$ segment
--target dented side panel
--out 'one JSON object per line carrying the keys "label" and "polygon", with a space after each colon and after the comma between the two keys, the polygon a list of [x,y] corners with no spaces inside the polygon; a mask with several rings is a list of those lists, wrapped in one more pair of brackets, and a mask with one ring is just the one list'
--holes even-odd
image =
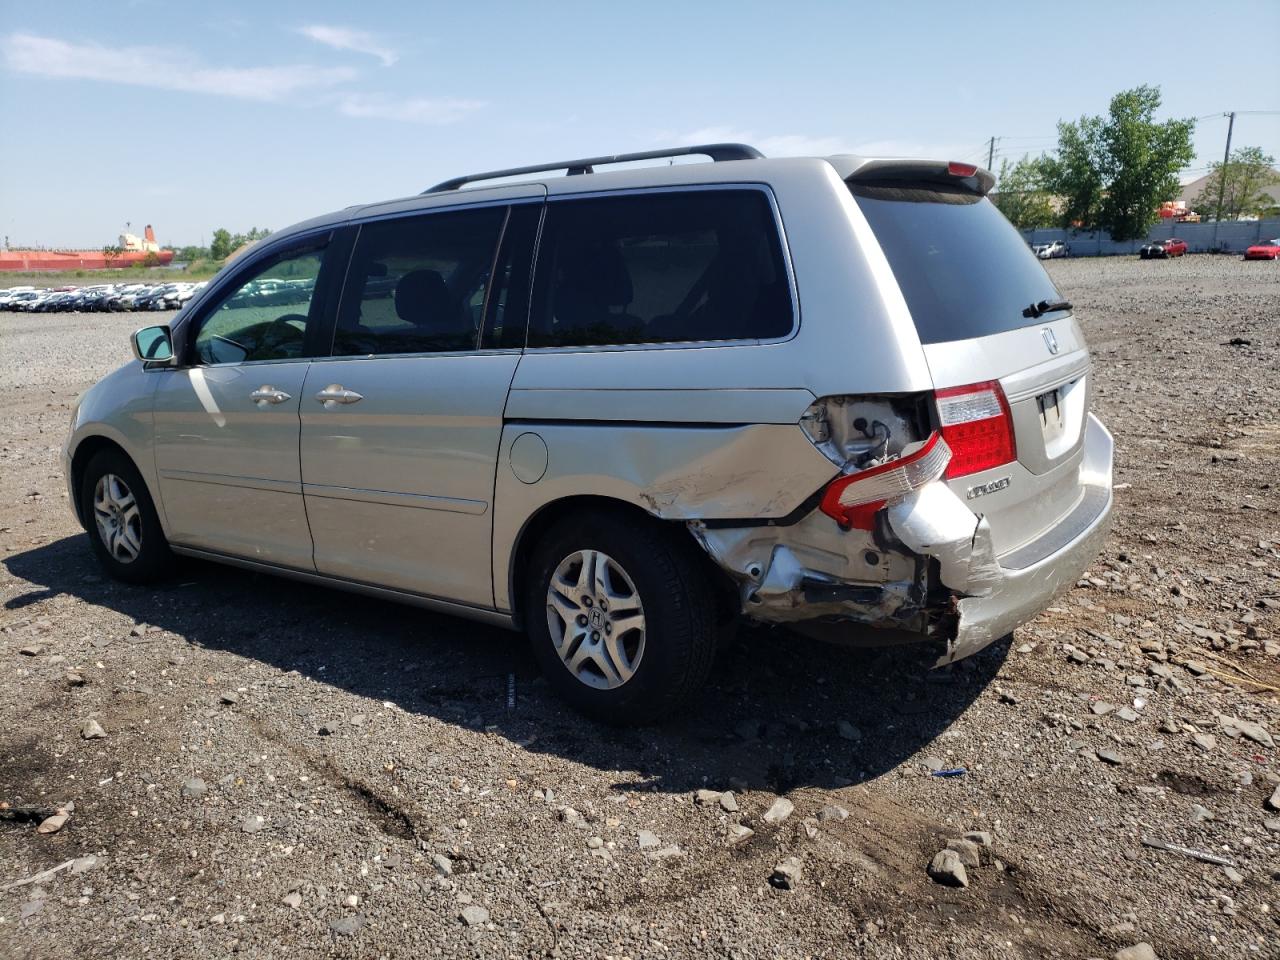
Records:
{"label": "dented side panel", "polygon": [[[494,503],[494,577],[496,605],[502,610],[512,610],[513,561],[520,533],[541,509],[561,499],[578,496],[597,496],[632,504],[661,519],[679,521],[736,518],[777,518],[786,516],[834,477],[838,469],[810,443],[795,423],[737,426],[581,422],[573,423],[506,423],[501,440]],[[529,469],[527,449],[537,448],[540,470]],[[591,397],[584,390],[580,409],[591,410]],[[531,433],[537,440],[515,441]]]}

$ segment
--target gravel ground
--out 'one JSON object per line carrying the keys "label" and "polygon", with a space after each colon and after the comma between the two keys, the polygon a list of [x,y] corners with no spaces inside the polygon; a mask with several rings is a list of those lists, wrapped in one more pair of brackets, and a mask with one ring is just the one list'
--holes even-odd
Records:
{"label": "gravel ground", "polygon": [[[0,818],[0,955],[29,958],[245,956],[446,957],[1107,957],[1143,941],[1161,958],[1280,957],[1280,755],[1280,655],[1276,623],[1280,600],[1280,269],[1272,264],[1189,256],[1175,261],[1065,260],[1048,265],[1088,332],[1096,356],[1096,405],[1117,438],[1117,520],[1107,550],[1076,588],[1008,643],[945,671],[929,671],[922,651],[849,652],[760,631],[745,631],[693,713],[660,729],[606,730],[569,714],[546,690],[520,637],[445,617],[211,565],[186,562],[161,589],[128,588],[102,578],[68,509],[57,457],[75,395],[125,358],[135,316],[0,315],[0,387],[7,399],[0,449],[0,799],[13,807],[73,808],[60,831],[40,835],[35,823]],[[937,883],[926,869],[950,840],[985,833],[935,864],[944,872],[967,860],[967,888]],[[1214,854],[1232,867],[1142,845],[1144,837]],[[783,797],[794,812],[764,816]]]}

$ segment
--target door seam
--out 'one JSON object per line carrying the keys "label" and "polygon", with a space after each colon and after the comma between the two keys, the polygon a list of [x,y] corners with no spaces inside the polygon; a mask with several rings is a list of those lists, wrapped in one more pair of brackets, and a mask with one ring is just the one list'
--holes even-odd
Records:
{"label": "door seam", "polygon": [[311,545],[311,561],[313,570],[318,571],[316,559],[316,548],[314,532],[311,528],[303,472],[302,448],[303,440],[303,424],[301,416],[302,404],[307,392],[309,375],[313,362],[308,360],[300,392],[299,401],[296,413],[298,425],[297,438],[297,449],[299,484],[299,494],[302,500],[305,521],[308,528],[308,534]]}

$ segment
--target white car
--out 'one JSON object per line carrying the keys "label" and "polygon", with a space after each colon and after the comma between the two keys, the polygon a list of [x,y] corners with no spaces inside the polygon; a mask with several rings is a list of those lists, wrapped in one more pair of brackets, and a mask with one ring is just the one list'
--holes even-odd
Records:
{"label": "white car", "polygon": [[1033,248],[1036,254],[1039,259],[1047,259],[1060,258],[1068,256],[1070,251],[1069,245],[1061,240],[1056,240],[1051,242],[1038,245]]}
{"label": "white car", "polygon": [[0,296],[0,309],[15,310],[25,309],[24,305],[41,297],[41,292],[31,288],[9,290]]}

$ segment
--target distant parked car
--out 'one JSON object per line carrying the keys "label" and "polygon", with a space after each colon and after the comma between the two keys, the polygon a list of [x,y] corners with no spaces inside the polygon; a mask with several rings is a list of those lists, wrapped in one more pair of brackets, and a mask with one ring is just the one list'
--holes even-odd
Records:
{"label": "distant parked car", "polygon": [[1068,244],[1061,240],[1056,240],[1051,242],[1039,245],[1034,248],[1038,258],[1043,259],[1049,259],[1067,257],[1071,251]]}
{"label": "distant parked car", "polygon": [[1142,246],[1139,251],[1140,259],[1167,258],[1181,256],[1187,253],[1188,245],[1184,239],[1171,238],[1161,241],[1153,241]]}
{"label": "distant parked car", "polygon": [[25,312],[30,309],[30,305],[42,299],[45,292],[32,289],[28,289],[11,293],[2,305],[4,309]]}
{"label": "distant parked car", "polygon": [[55,291],[33,308],[35,312],[49,312],[68,311],[72,309],[71,305],[77,295],[74,291]]}
{"label": "distant parked car", "polygon": [[[165,286],[154,286],[143,292],[135,298],[132,309],[137,310],[142,310],[163,309],[162,302],[164,296],[167,291]],[[157,300],[161,301],[161,305],[156,305]]]}
{"label": "distant parked car", "polygon": [[1264,260],[1268,259],[1274,261],[1280,258],[1280,238],[1273,238],[1250,246],[1245,253],[1243,259],[1248,260]]}

